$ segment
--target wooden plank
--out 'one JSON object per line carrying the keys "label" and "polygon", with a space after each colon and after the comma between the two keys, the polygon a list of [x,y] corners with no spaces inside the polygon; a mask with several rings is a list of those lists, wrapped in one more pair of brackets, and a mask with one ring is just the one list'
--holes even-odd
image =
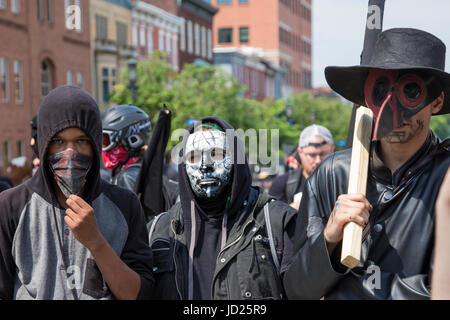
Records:
{"label": "wooden plank", "polygon": [[[372,133],[373,119],[373,112],[368,108],[362,106],[357,109],[355,120],[355,129],[353,138],[353,142],[349,177],[348,194],[361,193],[365,195],[366,193],[368,171],[370,146]],[[354,268],[358,264],[360,260],[362,236],[362,227],[355,222],[349,222],[344,227],[341,257],[341,263],[350,268]]]}

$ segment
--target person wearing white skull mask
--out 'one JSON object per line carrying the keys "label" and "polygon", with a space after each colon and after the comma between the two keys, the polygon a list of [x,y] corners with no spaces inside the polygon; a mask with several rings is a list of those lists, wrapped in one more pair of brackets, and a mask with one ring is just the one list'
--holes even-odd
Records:
{"label": "person wearing white skull mask", "polygon": [[290,262],[293,234],[295,227],[296,212],[286,204],[276,201],[261,189],[253,187],[243,145],[232,126],[222,119],[215,117],[206,117],[191,126],[183,140],[180,155],[182,161],[179,165],[179,174],[180,202],[174,205],[170,210],[159,215],[148,224],[149,241],[154,253],[155,299],[197,299],[201,300],[220,299],[281,299],[285,297],[282,281],[282,275]]}

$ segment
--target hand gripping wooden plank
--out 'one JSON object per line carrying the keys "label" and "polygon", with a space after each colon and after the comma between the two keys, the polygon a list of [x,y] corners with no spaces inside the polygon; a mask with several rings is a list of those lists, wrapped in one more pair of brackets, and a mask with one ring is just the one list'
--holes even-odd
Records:
{"label": "hand gripping wooden plank", "polygon": [[[357,109],[355,120],[355,126],[352,149],[350,169],[349,177],[348,194],[362,193],[366,195],[370,145],[372,136],[373,116],[372,111],[368,108],[362,106]],[[355,222],[349,222],[344,226],[341,257],[341,263],[349,268],[353,268],[358,264],[360,260],[362,237],[362,227]]]}

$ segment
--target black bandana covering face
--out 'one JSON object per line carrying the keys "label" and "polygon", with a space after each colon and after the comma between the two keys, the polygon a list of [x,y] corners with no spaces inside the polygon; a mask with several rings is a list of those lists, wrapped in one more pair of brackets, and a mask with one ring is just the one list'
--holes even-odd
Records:
{"label": "black bandana covering face", "polygon": [[232,165],[232,159],[230,154],[226,149],[226,133],[216,130],[194,132],[187,139],[185,160],[186,170],[192,190],[197,197],[204,198],[212,198],[222,193],[231,179]]}
{"label": "black bandana covering face", "polygon": [[422,75],[417,72],[411,71],[388,70],[378,69],[371,69],[365,83],[364,92],[367,106],[373,111],[376,122],[373,135],[373,140],[379,140],[383,137],[388,135],[391,131],[402,126],[404,122],[408,120],[437,98],[442,91],[438,82],[433,75]]}
{"label": "black bandana covering face", "polygon": [[59,187],[63,194],[67,198],[72,194],[78,195],[86,182],[86,177],[92,162],[91,157],[75,151],[71,149],[66,150],[52,155],[48,157],[50,168]]}

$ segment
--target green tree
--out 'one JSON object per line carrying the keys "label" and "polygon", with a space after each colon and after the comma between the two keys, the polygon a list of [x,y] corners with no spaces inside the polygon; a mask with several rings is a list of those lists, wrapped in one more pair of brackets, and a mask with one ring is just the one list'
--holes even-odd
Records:
{"label": "green tree", "polygon": [[[249,129],[268,129],[270,142],[270,129],[278,129],[279,143],[280,150],[285,144],[296,145],[301,131],[307,126],[313,123],[321,124],[330,129],[336,140],[345,140],[352,107],[341,104],[339,100],[323,98],[314,98],[308,93],[294,95],[285,101],[269,99],[262,102],[244,98],[245,86],[239,84],[236,79],[216,66],[196,66],[192,64],[185,64],[183,69],[179,74],[166,63],[166,56],[156,51],[150,60],[139,63],[137,68],[138,78],[137,106],[147,112],[154,122],[157,118],[160,109],[164,103],[173,112],[172,123],[172,130],[180,128],[187,128],[186,122],[190,119],[196,119],[213,115],[223,118],[235,128],[245,131]],[[115,93],[111,100],[118,104],[131,104],[131,93],[129,87],[127,70],[121,75],[121,83],[115,87]],[[169,141],[168,150],[180,141]],[[288,118],[287,107],[292,109],[292,114]],[[269,143],[269,153],[271,152]]]}
{"label": "green tree", "polygon": [[308,92],[294,95],[287,99],[286,104],[292,107],[292,118],[295,124],[300,131],[312,124],[319,124],[329,129],[333,136],[334,141],[345,140],[347,139],[347,134],[351,116],[352,109],[351,105],[344,104],[338,99],[332,99],[324,97],[315,98]]}
{"label": "green tree", "polygon": [[439,138],[443,139],[450,138],[450,114],[445,114],[447,115],[443,115],[435,116],[431,117],[431,121],[430,126],[433,131]]}

